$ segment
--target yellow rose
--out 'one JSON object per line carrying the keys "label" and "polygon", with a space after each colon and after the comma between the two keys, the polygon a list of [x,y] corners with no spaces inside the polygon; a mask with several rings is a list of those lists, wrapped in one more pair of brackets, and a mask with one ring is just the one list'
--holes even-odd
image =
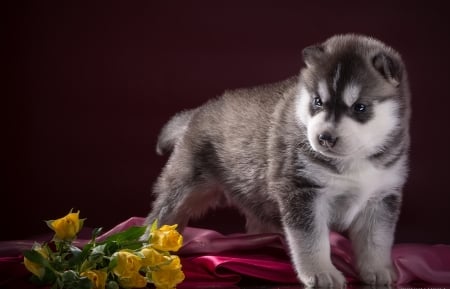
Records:
{"label": "yellow rose", "polygon": [[[42,279],[45,273],[45,268],[40,265],[33,262],[32,262],[25,257],[24,258],[24,264],[27,270],[34,274],[36,276]],[[48,253],[47,249],[38,244],[36,244],[33,248],[33,250],[38,252],[40,254],[46,259],[48,259]]]}
{"label": "yellow rose", "polygon": [[64,217],[54,220],[48,221],[47,223],[51,229],[55,231],[55,238],[61,240],[70,240],[74,239],[81,228],[84,220],[79,220],[79,211],[75,213],[71,212]]}
{"label": "yellow rose", "polygon": [[92,289],[104,289],[106,284],[107,274],[105,271],[99,270],[90,270],[88,271],[82,272],[80,275],[84,277],[86,277],[90,279],[93,284],[94,285],[90,288]]}
{"label": "yellow rose", "polygon": [[168,226],[170,225],[165,225],[160,228],[155,230],[151,234],[151,243],[153,247],[159,250],[166,251],[175,251],[179,250],[183,242],[183,236],[176,231],[177,225]]}
{"label": "yellow rose", "polygon": [[158,265],[167,261],[166,257],[162,254],[156,250],[150,247],[145,247],[147,248],[143,248],[140,252],[144,257],[142,260],[143,264],[143,266],[148,266],[153,267]]}
{"label": "yellow rose", "polygon": [[179,257],[175,255],[172,255],[170,256],[171,262],[167,264],[163,265],[165,266],[160,267],[165,270],[169,270],[179,269],[181,268],[181,264],[180,259]]}
{"label": "yellow rose", "polygon": [[166,265],[161,266],[160,269],[151,273],[153,284],[159,289],[168,289],[175,288],[177,284],[181,283],[184,280],[185,276],[181,269],[180,260],[178,256],[171,256],[172,262]]}
{"label": "yellow rose", "polygon": [[185,276],[181,269],[177,269],[179,270],[161,270],[152,272],[152,279],[155,286],[159,289],[170,289],[175,288],[177,284],[181,283],[184,280]]}
{"label": "yellow rose", "polygon": [[124,277],[119,277],[119,285],[124,288],[141,288],[146,287],[147,283],[147,279],[143,276],[138,273],[139,272],[134,272],[133,274],[128,277],[122,278]]}
{"label": "yellow rose", "polygon": [[138,256],[129,251],[122,250],[113,254],[113,256],[117,258],[117,263],[113,270],[114,274],[121,278],[130,278],[134,276],[139,271],[142,266],[142,259]]}

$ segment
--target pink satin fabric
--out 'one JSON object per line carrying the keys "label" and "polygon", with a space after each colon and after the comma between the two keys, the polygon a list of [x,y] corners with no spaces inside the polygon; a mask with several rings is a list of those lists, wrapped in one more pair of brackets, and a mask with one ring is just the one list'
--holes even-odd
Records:
{"label": "pink satin fabric", "polygon": [[[178,254],[181,258],[186,279],[178,288],[214,285],[215,286],[231,286],[246,278],[274,282],[280,284],[299,284],[286,251],[286,245],[282,236],[277,234],[262,234],[258,235],[238,234],[224,235],[211,230],[187,227],[183,233],[184,239],[184,244]],[[446,285],[450,283],[450,245],[396,244],[392,252],[393,263],[398,275],[398,284],[409,284],[414,283]],[[34,240],[20,241],[0,242],[0,288],[31,288],[22,280],[28,274],[21,263],[22,258],[20,252],[31,247]],[[349,282],[358,282],[357,274],[354,268],[354,258],[349,240],[336,233],[330,233],[332,260],[335,265],[346,277]],[[98,238],[102,239],[131,226],[143,225],[144,218],[133,217],[115,227]],[[88,240],[80,239],[78,245],[85,244]],[[7,287],[11,282],[15,282],[15,287]]]}

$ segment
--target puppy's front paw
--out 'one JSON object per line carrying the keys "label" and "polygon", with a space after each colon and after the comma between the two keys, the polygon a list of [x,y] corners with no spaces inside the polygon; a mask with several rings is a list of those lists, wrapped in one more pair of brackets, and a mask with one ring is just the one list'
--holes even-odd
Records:
{"label": "puppy's front paw", "polygon": [[396,282],[396,274],[394,270],[391,266],[384,266],[386,267],[374,268],[369,268],[371,267],[364,268],[360,270],[360,274],[361,280],[365,283],[370,285],[383,286],[389,286]]}
{"label": "puppy's front paw", "polygon": [[341,272],[334,268],[328,270],[311,274],[300,276],[301,281],[303,282],[306,287],[313,288],[333,288],[340,289],[346,287],[346,280],[344,276]]}

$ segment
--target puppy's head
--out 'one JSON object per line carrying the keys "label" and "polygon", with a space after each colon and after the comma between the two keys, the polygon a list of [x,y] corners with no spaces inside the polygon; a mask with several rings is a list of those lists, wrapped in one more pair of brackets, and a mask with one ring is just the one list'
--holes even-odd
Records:
{"label": "puppy's head", "polygon": [[404,66],[400,56],[396,51],[377,40],[368,37],[355,35],[339,35],[331,38],[321,44],[308,47],[303,50],[303,55],[306,66],[301,72],[301,80],[297,100],[296,112],[298,121],[306,127],[308,140],[315,151],[332,158],[357,158],[366,157],[379,153],[398,131],[406,128],[409,111],[409,94]]}

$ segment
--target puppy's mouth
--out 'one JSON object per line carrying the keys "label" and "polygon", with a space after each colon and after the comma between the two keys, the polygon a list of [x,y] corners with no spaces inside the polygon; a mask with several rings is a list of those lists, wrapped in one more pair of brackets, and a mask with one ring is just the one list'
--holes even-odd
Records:
{"label": "puppy's mouth", "polygon": [[321,154],[327,157],[332,158],[345,158],[349,157],[349,154],[345,153],[343,153],[333,148],[325,147],[319,147],[316,151]]}
{"label": "puppy's mouth", "polygon": [[364,147],[353,147],[351,150],[347,145],[343,145],[342,143],[339,145],[335,145],[337,146],[331,147],[323,146],[316,144],[313,148],[316,152],[326,157],[334,159],[346,160],[351,159],[357,159],[362,158],[369,155],[365,152]]}

